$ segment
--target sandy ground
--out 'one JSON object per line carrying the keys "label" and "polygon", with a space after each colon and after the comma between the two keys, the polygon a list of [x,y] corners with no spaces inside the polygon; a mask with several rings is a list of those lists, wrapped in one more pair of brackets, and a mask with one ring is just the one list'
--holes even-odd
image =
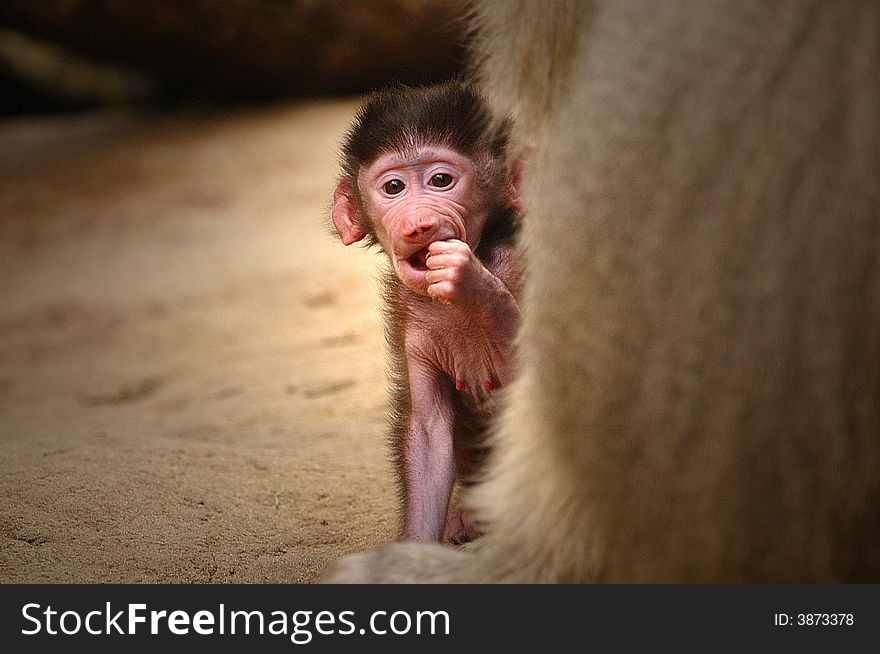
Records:
{"label": "sandy ground", "polygon": [[322,226],[334,182],[336,145],[355,108],[350,100],[244,110],[225,115],[144,116],[104,113],[0,122],[0,533],[0,579],[4,582],[312,582],[339,556],[391,539],[396,529],[392,476],[384,445],[384,363],[375,285],[377,255],[333,241]]}

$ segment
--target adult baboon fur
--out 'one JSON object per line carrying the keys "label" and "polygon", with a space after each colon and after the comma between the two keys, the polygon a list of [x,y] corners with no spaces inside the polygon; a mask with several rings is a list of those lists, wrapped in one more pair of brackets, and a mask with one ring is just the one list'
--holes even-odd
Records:
{"label": "adult baboon fur", "polygon": [[523,242],[528,254],[519,374],[498,427],[490,472],[471,498],[488,532],[472,550],[399,543],[342,561],[329,578],[336,581],[673,582],[835,582],[880,580],[880,63],[880,4],[874,2],[756,1],[504,2],[477,3],[475,20],[480,32],[479,73],[502,114],[516,112],[522,142],[535,146],[527,172]]}

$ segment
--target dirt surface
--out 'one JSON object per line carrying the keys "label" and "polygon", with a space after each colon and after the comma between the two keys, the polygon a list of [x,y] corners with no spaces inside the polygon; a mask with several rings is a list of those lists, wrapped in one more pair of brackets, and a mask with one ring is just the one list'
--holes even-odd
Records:
{"label": "dirt surface", "polygon": [[337,243],[323,225],[334,183],[336,145],[354,110],[352,101],[338,101],[246,110],[221,116],[142,116],[114,113],[8,120],[0,124],[0,482],[0,579],[4,582],[312,582],[339,556],[391,539],[396,529],[392,478],[384,444],[384,366],[374,278],[378,260],[375,254]]}

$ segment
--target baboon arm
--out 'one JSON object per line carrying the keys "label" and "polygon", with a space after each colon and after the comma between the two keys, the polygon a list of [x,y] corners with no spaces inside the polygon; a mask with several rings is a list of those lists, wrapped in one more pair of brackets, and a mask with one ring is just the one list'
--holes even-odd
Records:
{"label": "baboon arm", "polygon": [[411,359],[409,364],[412,413],[405,437],[403,454],[406,491],[406,504],[404,520],[404,537],[410,540],[429,542],[438,542],[442,535],[455,473],[455,465],[453,456],[452,409],[448,391],[444,391],[438,372],[428,364]]}
{"label": "baboon arm", "polygon": [[519,307],[513,294],[501,280],[490,273],[493,283],[488,290],[483,307],[483,323],[489,331],[489,336],[487,340],[499,354],[496,358],[496,371],[500,385],[505,388],[513,379],[513,372],[510,359],[510,350],[520,326],[521,320],[521,315]]}

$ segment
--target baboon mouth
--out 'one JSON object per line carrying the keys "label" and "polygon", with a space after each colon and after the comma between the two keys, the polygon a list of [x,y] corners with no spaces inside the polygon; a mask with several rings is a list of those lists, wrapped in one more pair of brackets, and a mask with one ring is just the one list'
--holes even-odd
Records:
{"label": "baboon mouth", "polygon": [[407,260],[410,265],[416,270],[423,271],[428,270],[427,265],[428,249],[424,248],[412,254]]}

